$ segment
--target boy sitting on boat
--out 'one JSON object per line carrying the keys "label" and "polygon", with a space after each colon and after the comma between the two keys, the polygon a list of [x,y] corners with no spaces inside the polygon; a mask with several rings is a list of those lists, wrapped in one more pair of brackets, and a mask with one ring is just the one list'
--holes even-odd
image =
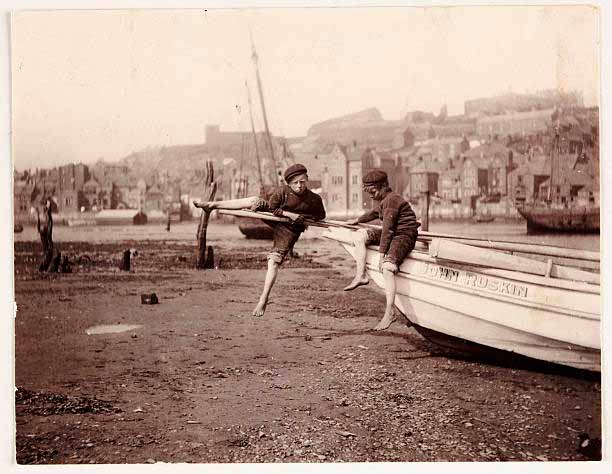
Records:
{"label": "boy sitting on boat", "polygon": [[344,290],[349,291],[369,283],[369,279],[366,273],[366,263],[367,245],[379,244],[379,270],[383,272],[386,301],[386,307],[384,315],[380,322],[373,329],[377,331],[387,329],[395,319],[393,309],[396,292],[395,274],[399,271],[399,267],[408,254],[414,249],[420,225],[409,203],[400,195],[392,191],[389,186],[387,174],[381,170],[373,170],[366,174],[362,180],[364,189],[378,205],[372,210],[365,213],[358,218],[346,222],[352,225],[369,222],[377,218],[382,221],[382,228],[373,229],[360,229],[355,232],[355,257],[357,265],[356,274],[353,280]]}
{"label": "boy sitting on boat", "polygon": [[279,268],[286,256],[290,252],[302,233],[306,228],[303,219],[322,220],[326,215],[321,197],[307,188],[308,175],[306,167],[301,164],[295,164],[288,167],[284,173],[285,184],[275,189],[267,200],[256,196],[234,200],[203,202],[204,203],[194,202],[195,206],[209,212],[215,209],[231,209],[235,210],[246,209],[253,211],[270,211],[277,217],[284,216],[291,219],[291,223],[263,221],[273,227],[273,246],[268,256],[268,266],[263,290],[258,303],[252,314],[258,317],[262,316],[266,309],[270,292],[276,279]]}

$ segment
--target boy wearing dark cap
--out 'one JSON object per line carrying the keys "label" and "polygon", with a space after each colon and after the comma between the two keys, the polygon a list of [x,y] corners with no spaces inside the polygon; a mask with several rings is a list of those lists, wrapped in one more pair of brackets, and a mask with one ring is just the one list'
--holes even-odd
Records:
{"label": "boy wearing dark cap", "polygon": [[262,294],[257,305],[252,314],[258,317],[264,315],[270,292],[276,279],[279,268],[286,256],[290,252],[302,233],[306,228],[304,218],[315,220],[323,220],[326,214],[321,197],[307,188],[308,177],[306,166],[299,164],[294,164],[287,168],[284,174],[285,184],[275,189],[267,200],[256,196],[241,199],[205,202],[204,203],[194,202],[195,206],[209,212],[215,209],[248,209],[254,211],[270,211],[276,216],[284,216],[291,219],[291,223],[264,221],[273,228],[273,246],[268,256],[268,267]]}
{"label": "boy wearing dark cap", "polygon": [[370,282],[366,273],[366,245],[379,245],[379,258],[378,269],[383,272],[386,300],[386,307],[384,315],[380,322],[373,329],[377,331],[387,329],[395,319],[393,309],[396,293],[396,286],[395,275],[399,271],[399,267],[408,254],[414,249],[420,225],[409,203],[389,187],[387,174],[381,170],[373,170],[366,174],[362,180],[364,189],[374,201],[378,201],[378,206],[356,219],[347,222],[351,224],[366,223],[378,218],[382,221],[382,227],[378,229],[361,229],[355,232],[355,240],[357,271],[354,279],[344,290],[349,291]]}

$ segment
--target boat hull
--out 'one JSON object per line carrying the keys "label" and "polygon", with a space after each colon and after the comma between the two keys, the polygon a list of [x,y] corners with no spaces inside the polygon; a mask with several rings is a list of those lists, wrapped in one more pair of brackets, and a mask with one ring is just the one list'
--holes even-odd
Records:
{"label": "boat hull", "polygon": [[556,209],[541,207],[533,207],[521,207],[517,208],[518,212],[527,222],[527,233],[562,232],[597,233],[600,231],[600,211],[598,207],[590,208],[584,207],[578,208]]}
{"label": "boat hull", "polygon": [[[485,346],[549,362],[591,371],[600,371],[600,298],[598,285],[568,285],[559,288],[552,279],[505,271],[502,276],[493,275],[481,269],[447,261],[440,263],[426,253],[414,250],[403,263],[397,276],[396,308],[413,324],[431,331]],[[367,251],[367,271],[373,282],[382,287],[384,283],[382,274],[378,269],[379,252],[373,247]],[[346,236],[335,239],[341,241],[348,252],[354,255],[354,247],[348,244]],[[338,237],[339,229],[330,232]]]}
{"label": "boat hull", "polygon": [[239,231],[248,239],[271,240],[273,237],[273,228],[260,219],[245,217],[238,217],[237,219]]}

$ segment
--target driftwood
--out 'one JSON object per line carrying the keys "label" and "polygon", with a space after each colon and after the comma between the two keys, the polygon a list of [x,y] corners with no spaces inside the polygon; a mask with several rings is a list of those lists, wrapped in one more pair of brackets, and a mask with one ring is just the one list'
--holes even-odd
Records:
{"label": "driftwood", "polygon": [[[199,269],[214,268],[214,259],[212,247],[207,247],[206,243],[208,222],[210,217],[210,212],[203,210],[200,217],[200,220],[197,231],[198,251],[197,250],[196,268]],[[206,166],[206,171],[207,201],[213,201],[217,188],[217,184],[214,179],[214,169],[211,161],[207,161]]]}
{"label": "driftwood", "polygon": [[37,229],[41,239],[42,249],[42,260],[38,270],[41,272],[53,271],[54,266],[56,272],[59,266],[59,261],[57,265],[52,265],[54,258],[54,246],[52,234],[53,230],[53,222],[51,208],[51,203],[49,198],[47,198],[43,207],[42,223],[39,206],[36,206],[37,220]]}

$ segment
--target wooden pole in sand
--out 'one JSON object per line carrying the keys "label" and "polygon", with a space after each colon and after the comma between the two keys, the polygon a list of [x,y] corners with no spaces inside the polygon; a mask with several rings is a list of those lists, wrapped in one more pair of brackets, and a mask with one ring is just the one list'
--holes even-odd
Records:
{"label": "wooden pole in sand", "polygon": [[39,271],[42,272],[50,271],[52,265],[54,253],[54,246],[52,234],[53,228],[53,223],[50,198],[46,198],[44,201],[43,212],[43,221],[41,224],[41,219],[39,206],[36,206],[37,220],[37,229],[41,239],[42,249],[43,252],[42,261],[39,267]]}
{"label": "wooden pole in sand", "polygon": [[[202,210],[199,224],[197,232],[198,248],[196,263],[196,268],[199,269],[213,268],[214,266],[212,246],[207,248],[206,240],[208,223],[210,216],[210,212]],[[207,196],[207,201],[211,201],[214,200],[217,188],[217,184],[214,179],[214,169],[211,161],[206,161],[206,183],[208,195]]]}

